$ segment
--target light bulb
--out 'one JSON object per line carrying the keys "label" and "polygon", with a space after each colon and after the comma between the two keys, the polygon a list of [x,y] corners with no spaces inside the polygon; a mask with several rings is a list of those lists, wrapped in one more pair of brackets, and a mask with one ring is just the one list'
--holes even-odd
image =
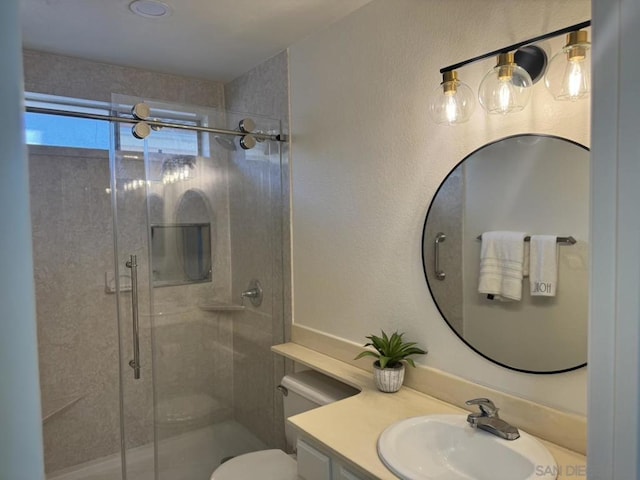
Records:
{"label": "light bulb", "polygon": [[437,124],[446,125],[454,125],[468,121],[475,108],[475,99],[473,93],[469,87],[458,79],[456,71],[443,72],[443,80],[433,93],[429,103],[429,112],[431,117]]}
{"label": "light bulb", "polygon": [[590,60],[588,54],[590,47],[586,30],[568,33],[566,46],[551,59],[545,77],[545,85],[556,100],[569,100],[573,101],[589,97],[590,91]]}
{"label": "light bulb", "polygon": [[568,62],[568,67],[569,71],[567,75],[568,79],[568,88],[569,96],[573,98],[578,98],[580,94],[583,83],[584,76],[581,68],[580,67],[580,63],[576,62]]}
{"label": "light bulb", "polygon": [[508,111],[510,103],[511,97],[511,93],[509,90],[509,86],[507,81],[501,79],[498,89],[498,95],[500,111],[504,113]]}
{"label": "light bulb", "polygon": [[489,114],[506,114],[520,111],[525,108],[531,95],[532,79],[526,70],[516,64],[513,53],[504,53],[499,55],[496,66],[489,72],[485,76],[480,84],[478,96],[480,104]]}

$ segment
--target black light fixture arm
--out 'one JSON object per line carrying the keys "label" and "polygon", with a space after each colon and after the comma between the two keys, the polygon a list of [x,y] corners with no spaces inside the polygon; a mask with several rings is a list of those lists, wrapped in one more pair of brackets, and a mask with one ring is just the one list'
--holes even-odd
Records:
{"label": "black light fixture arm", "polygon": [[518,43],[511,45],[502,48],[446,67],[440,69],[441,74],[454,70],[456,70],[464,66],[490,57],[494,57],[499,54],[513,51],[530,44],[550,38],[556,37],[560,35],[583,29],[591,25],[591,19],[559,30],[528,39]]}

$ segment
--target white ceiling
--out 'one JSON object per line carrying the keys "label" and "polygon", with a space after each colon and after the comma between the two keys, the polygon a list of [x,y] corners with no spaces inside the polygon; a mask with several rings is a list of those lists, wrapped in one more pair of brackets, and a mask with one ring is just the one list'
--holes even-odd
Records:
{"label": "white ceiling", "polygon": [[157,19],[146,18],[133,14],[129,9],[130,0],[21,0],[23,39],[25,48],[84,58],[97,61],[137,67],[150,70],[225,81],[235,78],[301,39],[359,8],[372,0],[163,0],[174,10],[170,16]]}

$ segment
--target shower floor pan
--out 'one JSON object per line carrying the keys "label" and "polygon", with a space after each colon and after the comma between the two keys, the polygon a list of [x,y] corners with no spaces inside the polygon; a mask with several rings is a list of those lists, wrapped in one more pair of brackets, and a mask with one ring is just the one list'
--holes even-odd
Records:
{"label": "shower floor pan", "polygon": [[[266,445],[245,428],[236,422],[228,420],[159,441],[158,449],[159,457],[158,480],[207,480],[223,458],[267,448]],[[120,455],[112,455],[47,475],[47,480],[122,480]],[[128,480],[154,480],[154,466],[153,445],[149,444],[126,451]]]}

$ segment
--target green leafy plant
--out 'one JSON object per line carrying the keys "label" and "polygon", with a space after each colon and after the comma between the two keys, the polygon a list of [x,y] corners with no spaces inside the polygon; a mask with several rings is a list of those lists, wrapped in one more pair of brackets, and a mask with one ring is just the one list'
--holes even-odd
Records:
{"label": "green leafy plant", "polygon": [[415,362],[408,356],[421,354],[425,354],[428,352],[416,346],[416,342],[404,342],[402,339],[404,333],[395,332],[389,337],[382,329],[382,337],[372,335],[365,337],[371,341],[364,345],[365,347],[372,346],[376,351],[367,350],[360,353],[355,359],[359,359],[368,356],[376,358],[380,368],[395,368],[405,361],[415,368]]}

